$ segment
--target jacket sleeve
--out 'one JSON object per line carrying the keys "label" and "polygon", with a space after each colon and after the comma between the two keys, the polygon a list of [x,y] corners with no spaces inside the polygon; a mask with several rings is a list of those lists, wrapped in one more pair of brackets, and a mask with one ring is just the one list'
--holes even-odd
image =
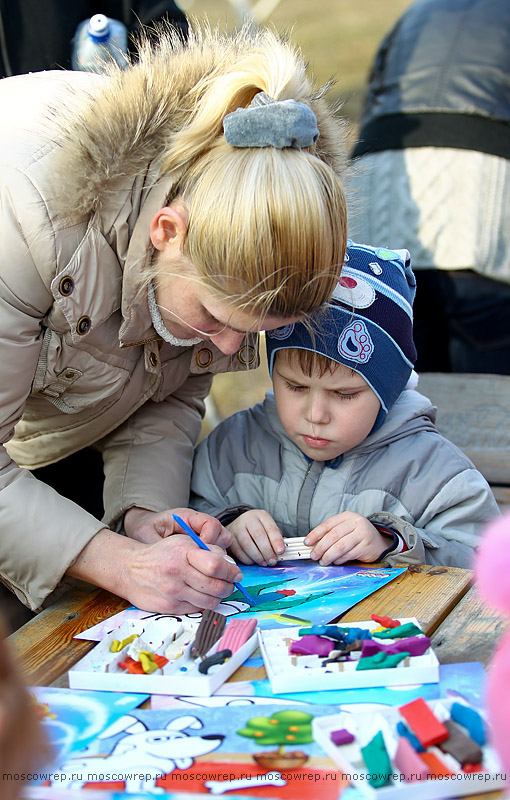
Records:
{"label": "jacket sleeve", "polygon": [[[56,257],[50,222],[45,216],[45,205],[27,179],[2,165],[3,186],[0,190],[0,335],[1,348],[0,369],[0,578],[31,610],[39,610],[47,596],[56,588],[65,572],[88,542],[104,525],[89,514],[22,469],[10,457],[4,445],[12,438],[15,425],[22,416],[27,396],[30,392],[41,347],[43,320],[53,300],[40,276],[39,267],[41,263],[55,263]],[[23,196],[23,202],[17,210],[14,196]]]}
{"label": "jacket sleeve", "polygon": [[199,436],[205,407],[204,399],[210,390],[212,375],[190,375],[183,385],[160,402],[149,400],[123,424],[97,444],[103,452],[105,475],[104,499],[105,505],[105,520],[111,525],[130,508],[136,506],[155,511],[188,506],[192,463],[194,446]]}
{"label": "jacket sleeve", "polygon": [[245,510],[251,507],[242,505],[242,498],[238,495],[235,484],[236,465],[232,455],[229,420],[225,420],[216,427],[197,447],[194,458],[191,485],[190,507],[196,510],[202,511],[216,517],[226,524]]}
{"label": "jacket sleeve", "polygon": [[479,472],[473,467],[454,476],[443,485],[430,499],[422,513],[413,523],[394,514],[384,511],[370,515],[370,521],[386,525],[394,530],[405,540],[408,550],[395,556],[391,553],[385,558],[392,566],[399,563],[420,563],[467,568],[472,568],[477,547],[484,528],[490,521],[500,515],[499,509],[489,486]]}

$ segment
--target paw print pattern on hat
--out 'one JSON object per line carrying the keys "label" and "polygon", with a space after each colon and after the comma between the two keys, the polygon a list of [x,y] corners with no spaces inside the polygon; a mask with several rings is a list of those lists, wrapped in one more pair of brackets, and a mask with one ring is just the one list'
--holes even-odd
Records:
{"label": "paw print pattern on hat", "polygon": [[370,358],[374,350],[374,345],[367,328],[363,321],[358,320],[345,327],[338,341],[338,351],[343,358],[351,359],[356,362],[362,364],[366,363]]}

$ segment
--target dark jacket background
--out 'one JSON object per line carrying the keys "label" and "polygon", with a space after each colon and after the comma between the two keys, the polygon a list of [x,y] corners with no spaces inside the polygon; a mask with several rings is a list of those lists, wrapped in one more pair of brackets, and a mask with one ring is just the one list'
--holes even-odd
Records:
{"label": "dark jacket background", "polygon": [[71,56],[72,40],[79,23],[99,12],[123,22],[131,33],[136,32],[141,26],[167,19],[186,36],[188,27],[185,13],[171,0],[152,2],[144,0],[42,0],[0,0],[0,77],[51,69],[71,69]]}
{"label": "dark jacket background", "polygon": [[451,147],[484,152],[506,158],[510,158],[510,0],[418,0],[410,5],[381,43],[374,61],[369,80],[358,143],[353,154],[356,157],[370,152],[411,147]]}

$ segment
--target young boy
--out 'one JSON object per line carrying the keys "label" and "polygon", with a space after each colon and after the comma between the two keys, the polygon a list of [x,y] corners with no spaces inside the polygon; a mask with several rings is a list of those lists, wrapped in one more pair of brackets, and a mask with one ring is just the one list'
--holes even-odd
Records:
{"label": "young boy", "polygon": [[329,304],[303,323],[296,323],[266,333],[268,361],[273,384],[264,401],[221,422],[197,448],[193,469],[191,507],[217,516],[235,537],[230,553],[245,564],[274,565],[285,549],[282,537],[306,537],[305,544],[313,546],[311,557],[322,565],[341,564],[349,560],[424,563],[471,567],[481,527],[500,513],[488,484],[465,455],[434,427],[435,411],[429,400],[411,388],[416,353],[412,335],[412,304],[416,287],[407,251],[393,251],[349,243],[341,276]]}

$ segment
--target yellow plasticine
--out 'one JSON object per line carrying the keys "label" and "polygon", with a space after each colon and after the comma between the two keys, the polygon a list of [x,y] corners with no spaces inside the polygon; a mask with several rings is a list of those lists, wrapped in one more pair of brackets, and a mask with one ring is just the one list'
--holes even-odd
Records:
{"label": "yellow plasticine", "polygon": [[154,653],[147,651],[141,651],[138,655],[138,659],[143,669],[146,674],[150,674],[159,668],[157,664],[154,660]]}
{"label": "yellow plasticine", "polygon": [[134,634],[121,641],[119,640],[113,640],[109,650],[112,652],[119,652],[127,645],[131,643],[134,639],[138,638],[139,634]]}
{"label": "yellow plasticine", "polygon": [[378,626],[378,627],[370,631],[374,635],[378,633],[379,632],[383,632],[389,630],[389,629],[383,626]]}

